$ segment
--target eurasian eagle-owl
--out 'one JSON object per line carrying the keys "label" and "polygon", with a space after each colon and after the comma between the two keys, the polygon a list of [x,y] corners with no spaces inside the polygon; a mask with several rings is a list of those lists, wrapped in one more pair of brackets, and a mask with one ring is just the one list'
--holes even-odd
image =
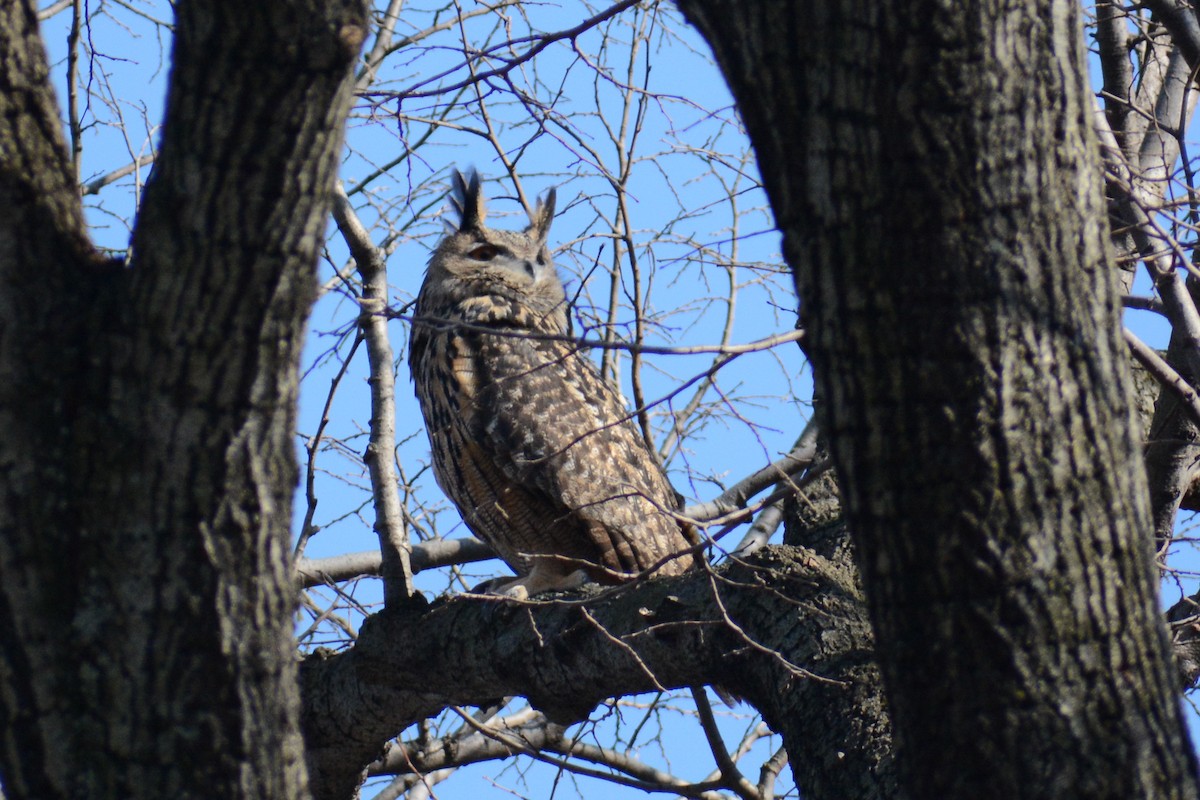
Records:
{"label": "eurasian eagle-owl", "polygon": [[448,232],[433,253],[417,302],[409,358],[417,395],[431,440],[435,478],[471,530],[494,548],[519,577],[492,590],[519,597],[578,586],[588,578],[605,584],[617,584],[654,567],[658,575],[678,574],[692,565],[693,530],[674,516],[681,502],[623,406],[619,395],[568,337],[567,302],[546,243],[555,208],[554,189],[537,207],[525,232],[494,230],[484,226],[485,208],[477,173],[464,177],[455,171],[453,199],[461,217],[458,229]]}

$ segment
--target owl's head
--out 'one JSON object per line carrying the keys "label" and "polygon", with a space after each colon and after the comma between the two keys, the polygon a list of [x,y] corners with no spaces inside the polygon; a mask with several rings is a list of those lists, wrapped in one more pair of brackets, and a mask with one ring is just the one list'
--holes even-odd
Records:
{"label": "owl's head", "polygon": [[465,176],[455,170],[451,198],[459,214],[459,224],[448,231],[432,255],[419,300],[419,308],[422,313],[487,324],[502,324],[556,331],[564,329],[566,322],[565,295],[546,243],[555,208],[556,193],[552,188],[544,200],[539,200],[525,231],[496,230],[485,226],[486,209],[478,175],[473,170]]}

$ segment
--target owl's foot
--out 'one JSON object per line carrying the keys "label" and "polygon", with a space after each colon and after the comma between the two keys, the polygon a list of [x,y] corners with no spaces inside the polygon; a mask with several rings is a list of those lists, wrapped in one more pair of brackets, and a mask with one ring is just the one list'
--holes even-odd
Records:
{"label": "owl's foot", "polygon": [[523,600],[546,591],[569,591],[579,588],[590,579],[585,570],[580,569],[564,575],[559,571],[544,568],[537,563],[528,574],[506,583],[498,584],[489,589],[489,593]]}

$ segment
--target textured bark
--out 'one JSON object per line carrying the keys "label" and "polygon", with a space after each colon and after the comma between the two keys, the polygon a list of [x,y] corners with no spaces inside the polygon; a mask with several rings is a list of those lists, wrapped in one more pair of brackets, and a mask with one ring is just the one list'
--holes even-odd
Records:
{"label": "textured bark", "polygon": [[[821,623],[814,619],[805,634],[859,656],[840,674],[843,686],[819,685],[788,699],[787,716],[778,722],[787,742],[808,742],[806,755],[792,761],[793,775],[805,798],[858,798],[865,800],[906,797],[900,786],[890,719],[874,649],[874,638],[869,623],[851,538],[842,517],[834,476],[827,472],[800,497],[787,503],[784,541],[816,554],[837,576],[836,584],[857,600],[853,612],[827,616]],[[849,759],[843,745],[847,742],[862,742],[859,752]]]}
{"label": "textured bark", "polygon": [[947,3],[926,2],[737,3],[732,0],[688,0],[679,4],[712,44],[749,129],[796,279],[821,408],[859,554],[893,718],[903,783],[913,797],[1195,797],[1195,764],[1183,726],[1155,596],[1147,486],[1128,412],[1129,369],[1119,329],[1076,5],[1065,0]]}
{"label": "textured bark", "polygon": [[307,795],[289,614],[294,601],[287,560],[291,495],[297,478],[292,444],[298,356],[314,287],[314,268],[348,109],[350,69],[366,29],[361,2],[179,3],[163,144],[139,214],[131,265],[105,264],[89,252],[30,2],[4,4],[0,16],[0,370],[0,609],[0,768],[7,798],[148,797],[298,798]]}
{"label": "textured bark", "polygon": [[864,604],[858,594],[848,548],[832,546],[827,557],[802,548],[771,548],[752,559],[750,565],[656,580],[579,601],[517,603],[456,597],[423,610],[386,611],[367,620],[353,649],[339,654],[317,654],[306,661],[301,671],[305,730],[315,797],[347,798],[357,787],[367,764],[382,755],[387,741],[414,722],[437,713],[447,705],[486,705],[500,696],[523,695],[554,720],[565,723],[583,719],[598,702],[610,696],[715,682],[754,705],[784,738],[793,771],[807,798],[860,798],[878,800],[897,796],[891,747]]}

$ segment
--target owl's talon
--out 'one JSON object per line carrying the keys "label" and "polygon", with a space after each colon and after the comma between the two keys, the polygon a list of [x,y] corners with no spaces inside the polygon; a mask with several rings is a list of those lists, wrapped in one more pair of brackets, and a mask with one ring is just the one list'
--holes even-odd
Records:
{"label": "owl's talon", "polygon": [[535,595],[550,591],[571,591],[579,588],[589,581],[589,575],[585,570],[579,569],[565,575],[545,568],[540,564],[535,564],[528,574],[506,583],[495,584],[488,588],[489,593],[520,600],[526,600]]}
{"label": "owl's talon", "polygon": [[527,600],[529,597],[529,593],[526,587],[521,584],[509,586],[503,593],[504,595],[517,600]]}
{"label": "owl's talon", "polygon": [[580,588],[590,580],[590,577],[586,571],[582,569],[578,569],[567,576],[557,588],[564,590],[572,590]]}

